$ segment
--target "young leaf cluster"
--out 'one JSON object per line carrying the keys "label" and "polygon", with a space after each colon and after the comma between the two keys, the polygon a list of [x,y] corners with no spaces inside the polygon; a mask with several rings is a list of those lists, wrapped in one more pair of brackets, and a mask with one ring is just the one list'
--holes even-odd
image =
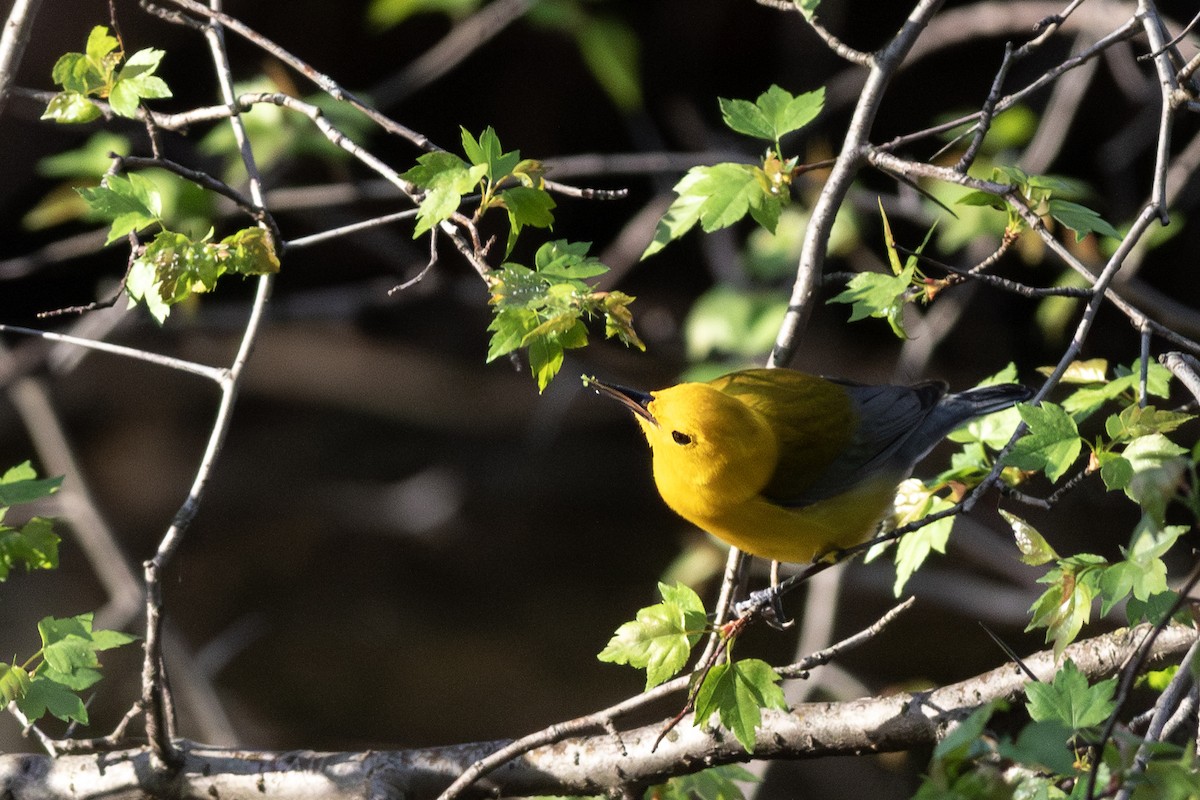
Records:
{"label": "young leaf cluster", "polygon": [[[1126,599],[1129,621],[1160,620],[1175,598],[1168,588],[1163,558],[1189,527],[1167,522],[1168,507],[1176,503],[1195,521],[1198,517],[1194,487],[1196,454],[1175,443],[1166,435],[1193,419],[1192,415],[1158,409],[1140,395],[1140,363],[1116,371],[1109,380],[1107,363],[1097,360],[1073,364],[1062,382],[1079,386],[1061,404],[1021,405],[1017,409],[1028,429],[1005,459],[1007,464],[1019,469],[1042,473],[1055,482],[1076,465],[1085,447],[1090,451],[1083,474],[1098,474],[1109,491],[1121,491],[1141,512],[1128,546],[1121,549],[1122,559],[1112,562],[1099,555],[1084,553],[1062,558],[1038,531],[1016,516],[1008,515],[1025,562],[1037,566],[1054,562],[1054,566],[1039,581],[1049,586],[1033,606],[1029,630],[1043,628],[1059,654],[1088,622],[1095,599],[1101,599],[1101,615]],[[1080,432],[1080,425],[1105,404],[1116,401],[1122,406],[1104,420],[1103,433],[1087,439]],[[1146,395],[1167,398],[1170,372],[1155,363],[1147,369]],[[1192,476],[1193,489],[1188,491],[1185,476]]]}
{"label": "young leaf cluster", "polygon": [[758,164],[725,163],[691,168],[674,187],[676,198],[659,222],[653,239],[641,257],[647,258],[682,236],[698,223],[705,232],[711,232],[734,224],[748,215],[764,229],[774,232],[783,208],[790,200],[790,189],[799,158],[785,158],[781,144],[782,137],[806,126],[820,113],[824,102],[824,88],[794,96],[775,84],[751,103],[745,100],[719,99],[723,121],[732,131],[772,143]]}
{"label": "young leaf cluster", "polygon": [[35,516],[19,527],[12,527],[3,523],[11,507],[36,501],[49,496],[57,491],[62,482],[62,477],[39,479],[29,462],[27,461],[6,471],[0,478],[0,581],[5,581],[13,568],[22,567],[27,570],[56,568],[58,564],[58,545],[61,539],[53,532],[50,520]]}
{"label": "young leaf cluster", "polygon": [[[847,282],[846,289],[826,302],[851,304],[852,308],[849,321],[854,322],[868,317],[885,319],[898,338],[908,338],[902,319],[905,305],[916,302],[931,302],[943,288],[962,281],[961,276],[954,274],[941,278],[927,277],[919,268],[920,257],[931,240],[934,229],[929,230],[918,247],[902,262],[887,216],[880,205],[885,245],[892,273],[861,272]],[[1117,239],[1121,239],[1121,234],[1095,211],[1060,195],[1075,195],[1080,189],[1074,183],[1053,176],[1029,175],[1016,167],[998,166],[992,169],[991,181],[1012,186],[1024,205],[1041,217],[1047,217],[1075,232],[1077,241],[1092,233]],[[971,191],[955,200],[959,205],[992,207],[1008,214],[1004,236],[1013,242],[1029,228],[1026,219],[1001,196],[981,191]]]}
{"label": "young leaf cluster", "polygon": [[[87,709],[79,694],[100,680],[98,652],[131,642],[136,638],[116,631],[93,631],[91,613],[66,619],[43,618],[38,626],[42,646],[21,664],[0,662],[0,704],[6,706],[14,701],[31,722],[48,713],[65,721],[87,723]],[[40,479],[28,461],[6,471],[0,478],[0,581],[6,580],[13,567],[22,566],[28,570],[57,568],[59,537],[53,532],[50,520],[35,516],[18,529],[2,523],[11,508],[46,498],[59,490],[62,477]]]}
{"label": "young leaf cluster", "polygon": [[465,195],[476,193],[480,196],[471,221],[476,223],[491,209],[504,209],[510,224],[505,255],[511,251],[523,227],[550,228],[554,220],[553,213],[556,203],[544,187],[543,170],[539,161],[521,158],[520,151],[504,151],[494,130],[489,126],[476,139],[466,128],[461,128],[461,140],[466,160],[446,151],[431,152],[418,158],[416,165],[401,176],[425,192],[419,207],[413,238],[428,232],[457,213]]}
{"label": "young leaf cluster", "polygon": [[[590,243],[555,240],[539,246],[531,267],[510,260],[485,275],[495,316],[488,328],[492,333],[486,360],[490,362],[523,348],[527,353],[532,374],[542,392],[560,370],[566,350],[583,347],[588,343],[587,319],[603,317],[607,337],[616,337],[626,345],[646,349],[633,327],[630,305],[635,298],[618,291],[599,291],[588,281],[609,271],[603,263],[588,254]],[[424,154],[402,177],[423,190],[413,238],[429,232],[459,213],[467,195],[477,194],[477,204],[469,222],[474,227],[492,208],[505,210],[510,228],[504,255],[510,255],[521,231],[527,227],[548,229],[553,225],[555,202],[545,188],[540,161],[522,158],[519,151],[504,151],[494,130],[489,126],[477,138],[463,127],[460,132],[465,159],[445,151]]]}
{"label": "young leaf cluster", "polygon": [[1115,677],[1089,685],[1087,677],[1067,658],[1050,683],[1035,681],[1025,684],[1027,722],[1014,734],[996,735],[987,729],[992,714],[1009,709],[1001,700],[979,708],[955,728],[936,747],[926,776],[914,797],[923,800],[939,798],[1044,798],[1051,800],[1088,797],[1089,773],[1095,764],[1103,796],[1118,794],[1117,789],[1129,789],[1133,798],[1195,797],[1200,787],[1192,748],[1156,742],[1150,762],[1142,768],[1132,769],[1136,742],[1108,742],[1103,752],[1093,753],[1087,746],[1117,710]]}
{"label": "young leaf cluster", "polygon": [[[634,620],[622,624],[598,657],[602,661],[628,665],[646,670],[647,690],[664,682],[680,672],[687,663],[692,648],[709,629],[703,603],[693,590],[681,584],[671,586],[659,583],[662,602],[639,610]],[[748,752],[753,753],[755,745],[755,730],[761,725],[763,708],[788,709],[779,684],[780,677],[769,664],[758,659],[732,660],[732,638],[725,641],[726,660],[698,674],[699,683],[695,688],[695,724],[708,727],[714,714],[722,725],[731,732]]]}
{"label": "young leaf cluster", "polygon": [[928,301],[934,296],[931,287],[936,283],[925,277],[918,267],[919,260],[934,231],[932,226],[918,248],[902,262],[895,241],[888,218],[880,200],[879,206],[889,263],[893,273],[859,272],[847,282],[847,288],[826,302],[852,304],[850,323],[869,317],[885,319],[898,339],[907,339],[908,335],[903,325],[903,312],[905,304],[919,298]]}
{"label": "young leaf cluster", "polygon": [[[1117,239],[1122,238],[1120,233],[1094,210],[1075,202],[1065,199],[1060,195],[1076,193],[1076,187],[1069,182],[1057,177],[1044,175],[1029,175],[1016,166],[994,166],[990,178],[994,182],[1013,186],[1028,208],[1041,217],[1049,217],[1075,232],[1077,242],[1092,233]],[[1007,213],[1007,231],[1017,235],[1028,228],[1025,219],[999,196],[980,191],[972,191],[959,198],[957,202],[962,205],[991,207]]]}
{"label": "young leaf cluster", "polygon": [[0,699],[6,706],[13,701],[31,722],[49,714],[62,720],[88,724],[87,708],[80,694],[101,679],[98,653],[135,641],[137,637],[111,630],[93,630],[93,614],[87,613],[62,620],[47,616],[37,624],[42,646],[20,665],[0,662]]}
{"label": "young leaf cluster", "polygon": [[150,48],[139,50],[126,58],[120,43],[105,26],[96,26],[90,32],[84,52],[69,52],[60,57],[53,67],[51,79],[63,89],[52,98],[41,119],[52,119],[59,123],[87,123],[101,116],[102,110],[91,98],[106,99],[113,112],[121,117],[134,118],[143,99],[171,98],[172,94],[166,83],[155,73],[164,54],[161,50]]}
{"label": "young leaf cluster", "polygon": [[79,189],[79,193],[92,211],[110,221],[107,244],[152,226],[161,228],[152,240],[138,247],[126,277],[125,288],[132,306],[141,301],[161,324],[170,313],[170,307],[197,293],[212,291],[220,277],[226,274],[259,275],[278,272],[280,265],[271,236],[259,227],[244,228],[218,241],[212,241],[212,230],[199,238],[169,230],[162,219],[162,195],[152,180],[136,172],[125,175],[107,175],[99,186]]}
{"label": "young leaf cluster", "polygon": [[488,329],[493,332],[487,356],[488,363],[521,348],[526,349],[532,373],[541,392],[560,370],[566,350],[585,346],[589,340],[585,319],[604,317],[606,337],[616,337],[625,344],[644,350],[644,345],[634,330],[629,306],[635,298],[618,291],[599,291],[586,281],[609,271],[603,263],[587,254],[590,244],[557,240],[542,245],[535,254],[533,268],[509,261],[486,275],[495,315]]}

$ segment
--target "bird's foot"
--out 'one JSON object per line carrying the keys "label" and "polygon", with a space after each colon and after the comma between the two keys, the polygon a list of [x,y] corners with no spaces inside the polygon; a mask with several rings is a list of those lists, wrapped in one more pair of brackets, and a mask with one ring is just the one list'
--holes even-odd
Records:
{"label": "bird's foot", "polygon": [[750,593],[748,597],[734,605],[734,611],[738,618],[744,618],[756,614],[760,615],[767,624],[778,630],[785,630],[795,624],[794,620],[790,619],[783,607],[782,596],[778,584],[770,587]]}

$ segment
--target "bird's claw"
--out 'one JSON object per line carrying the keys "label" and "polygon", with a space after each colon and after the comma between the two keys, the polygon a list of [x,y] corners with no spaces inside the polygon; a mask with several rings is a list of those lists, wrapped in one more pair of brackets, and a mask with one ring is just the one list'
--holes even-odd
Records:
{"label": "bird's claw", "polygon": [[745,599],[735,604],[734,611],[739,618],[744,618],[758,613],[768,625],[778,630],[785,630],[795,624],[794,620],[790,619],[783,607],[781,594],[777,585],[765,589],[754,591]]}

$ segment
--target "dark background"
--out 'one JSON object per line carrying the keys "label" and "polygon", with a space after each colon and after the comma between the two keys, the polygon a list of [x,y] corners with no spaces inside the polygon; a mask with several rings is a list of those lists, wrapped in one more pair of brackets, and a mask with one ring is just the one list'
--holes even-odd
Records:
{"label": "dark background", "polygon": [[[653,599],[655,582],[683,551],[712,566],[723,556],[662,506],[652,487],[644,444],[629,419],[579,387],[581,372],[654,388],[674,382],[687,363],[680,327],[694,299],[716,282],[747,283],[735,257],[744,227],[703,240],[694,233],[636,268],[615,242],[632,218],[669,191],[680,171],[563,176],[576,185],[629,189],[628,199],[603,203],[560,198],[553,236],[592,242],[614,268],[612,285],[636,297],[635,322],[650,348],[645,356],[603,341],[570,356],[558,380],[543,394],[506,359],[485,366],[489,312],[483,283],[452,251],[416,287],[390,297],[386,291],[424,266],[427,248],[402,224],[288,253],[223,453],[200,511],[164,583],[184,736],[256,747],[334,749],[411,747],[516,736],[605,706],[641,689],[642,674],[594,659],[615,627]],[[811,160],[836,151],[864,73],[833,58],[796,15],[741,1],[612,2],[584,4],[585,9],[626,22],[638,36],[644,107],[623,113],[598,86],[569,34],[518,20],[443,78],[383,110],[451,150],[458,150],[458,127],[494,126],[505,146],[545,160],[578,154],[671,151],[757,158],[758,147],[721,127],[716,97],[753,98],[774,82],[796,92],[828,85],[827,111],[794,147]],[[187,492],[215,410],[216,391],[197,378],[98,353],[66,369],[37,341],[10,338],[6,343],[47,390],[95,502],[136,574]],[[1039,571],[1016,564],[991,500],[969,523],[994,530],[969,532],[912,585],[922,602],[903,622],[840,664],[869,690],[963,679],[1005,660],[976,623],[981,617],[1020,652],[1038,649],[1039,638],[1020,633]],[[78,146],[93,130],[39,123],[40,105],[16,96],[0,122],[0,321],[64,329],[74,317],[39,320],[35,314],[111,293],[128,253],[120,247],[76,258],[45,257],[44,246],[91,229],[78,223],[30,233],[20,218],[58,183],[36,173],[38,158]],[[918,375],[896,368],[902,345],[876,319],[846,326],[846,306],[818,306],[793,367],[864,381],[943,378],[964,387],[1013,360],[1030,383],[1065,344],[1037,327],[1037,303],[987,290],[959,292],[960,316]],[[1089,204],[1119,225],[1145,201],[1157,119],[1152,69],[1119,50],[1099,67],[1051,170],[1090,182]],[[1060,9],[1053,3],[978,3],[975,26],[931,27],[928,52],[896,77],[871,138],[882,141],[982,103],[1008,37],[1023,41],[1033,21]],[[382,34],[368,29],[361,3],[228,3],[226,10],[351,89],[368,94],[451,29],[444,15],[422,15]],[[136,632],[142,621],[111,604],[66,523],[61,568],[55,574],[16,575],[0,587],[0,646],[22,655],[36,648],[36,619],[102,608],[100,622]],[[174,313],[161,330],[140,308],[122,317],[113,340],[222,365],[232,357],[253,285],[229,278],[214,296]],[[156,46],[168,52],[160,72],[177,95],[153,107],[170,112],[215,102],[215,87],[202,37],[118,2],[119,23],[129,50]],[[779,781],[778,796],[794,796],[798,780],[827,796],[909,796],[925,754],[909,758],[813,762]],[[1029,514],[1065,553],[1076,543],[1112,556],[1133,519],[1130,505],[1086,485],[1052,515]],[[47,90],[57,55],[81,48],[92,25],[108,22],[106,2],[45,0],[20,72],[19,86]],[[1192,188],[1181,195],[1174,239],[1149,255],[1141,274],[1147,286],[1194,305]],[[896,29],[909,5],[825,1],[821,19],[855,47],[877,47]],[[847,573],[834,630],[850,634],[891,605],[889,568],[856,565]],[[136,696],[140,652],[110,652],[92,711],[94,733],[105,733]],[[279,211],[286,239],[404,207],[390,195],[380,200]],[[852,201],[860,207],[861,249],[830,269],[881,268],[875,198],[896,193],[893,181],[867,174]],[[270,168],[271,190],[368,179],[358,166],[301,156]],[[1136,333],[1107,311],[1083,353],[1127,364],[1138,354]],[[33,444],[13,405],[0,401],[0,467],[35,457]],[[285,74],[301,95],[313,89],[232,34],[228,36],[235,78]],[[198,151],[199,131],[164,137],[168,157],[216,172],[221,164]],[[755,631],[738,652],[790,659],[795,635]],[[1012,72],[1017,87],[1061,59],[1072,41],[1065,35]],[[366,144],[401,171],[419,154],[407,143],[372,132]],[[1058,266],[1036,270],[1010,255],[1001,272],[1039,284],[1054,281]],[[928,221],[895,215],[898,238],[917,243]],[[32,748],[12,722],[0,734],[5,750]],[[1082,531],[1063,522],[1099,508],[1104,523]],[[720,576],[701,571],[700,592],[712,600]],[[113,122],[145,151],[137,124]],[[1196,126],[1187,121],[1175,132],[1179,150]],[[927,159],[937,145],[925,142],[907,153]],[[1029,106],[1052,118],[1043,92]],[[814,193],[819,172],[799,192]]]}

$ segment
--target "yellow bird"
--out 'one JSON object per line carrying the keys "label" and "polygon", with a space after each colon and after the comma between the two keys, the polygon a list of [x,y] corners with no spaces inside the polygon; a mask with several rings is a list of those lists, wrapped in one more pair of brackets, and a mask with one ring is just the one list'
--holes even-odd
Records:
{"label": "yellow bird", "polygon": [[932,381],[911,386],[865,386],[784,369],[751,369],[732,373],[705,383],[689,382],[649,393],[586,379],[599,393],[616,399],[633,411],[652,449],[654,480],[666,504],[691,523],[748,553],[777,561],[807,562],[829,550],[852,546],[866,540],[890,509],[897,486],[938,442],[963,423],[1030,398],[1031,390],[1018,384],[995,385],[947,395],[947,385]]}

